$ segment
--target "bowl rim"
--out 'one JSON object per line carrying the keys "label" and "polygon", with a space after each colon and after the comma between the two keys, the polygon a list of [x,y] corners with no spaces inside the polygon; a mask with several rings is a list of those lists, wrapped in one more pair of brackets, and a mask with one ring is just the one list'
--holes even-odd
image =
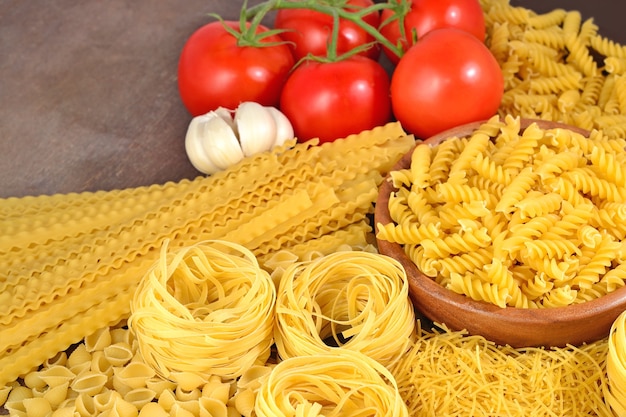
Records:
{"label": "bowl rim", "polygon": [[[608,334],[606,323],[614,321],[620,313],[626,309],[626,286],[594,299],[566,306],[539,308],[500,307],[488,302],[475,300],[446,288],[421,272],[415,264],[405,254],[400,244],[383,240],[376,237],[378,248],[382,254],[392,257],[401,262],[407,273],[411,299],[416,308],[429,319],[436,319],[436,315],[424,310],[426,306],[424,295],[433,299],[428,305],[436,302],[469,314],[475,318],[492,319],[496,317],[512,327],[523,322],[525,326],[544,326],[547,332],[551,326],[570,324],[589,325],[600,313],[604,318],[603,322],[596,330],[589,328],[589,337],[573,337],[569,340],[563,340],[545,335],[538,337],[527,344],[510,338],[490,337],[493,341],[514,346],[537,345],[552,346],[590,342]],[[466,136],[487,120],[461,125],[416,143],[389,171],[393,171],[409,167],[414,148],[421,143],[434,144],[456,136]],[[375,207],[375,233],[378,234],[378,223],[386,224],[392,221],[389,214],[387,205],[390,193],[397,190],[392,184],[389,172],[381,184]],[[520,128],[525,129],[533,123],[544,129],[549,128],[563,128],[589,136],[589,131],[562,123],[537,119],[520,118]],[[471,325],[464,329],[444,323],[454,330],[467,330],[472,334]]]}

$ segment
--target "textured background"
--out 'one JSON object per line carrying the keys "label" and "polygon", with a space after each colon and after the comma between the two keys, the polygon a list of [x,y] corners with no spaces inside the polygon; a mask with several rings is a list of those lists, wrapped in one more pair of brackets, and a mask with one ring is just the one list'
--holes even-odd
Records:
{"label": "textured background", "polygon": [[[0,0],[0,197],[102,190],[137,186],[195,177],[198,173],[187,160],[184,149],[184,137],[190,118],[179,99],[176,84],[176,69],[178,56],[187,37],[197,28],[210,20],[208,12],[217,12],[227,19],[237,18],[241,2],[229,0],[106,0],[36,2],[17,0]],[[622,29],[626,3],[601,0],[593,2],[578,0],[542,1],[511,1],[538,11],[548,11],[558,7],[580,10],[585,18],[593,16],[603,34],[626,44],[626,32]]]}

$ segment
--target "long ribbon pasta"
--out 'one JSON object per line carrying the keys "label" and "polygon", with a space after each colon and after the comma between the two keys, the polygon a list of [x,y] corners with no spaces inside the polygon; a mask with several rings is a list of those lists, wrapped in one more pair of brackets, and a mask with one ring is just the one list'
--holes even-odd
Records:
{"label": "long ribbon pasta", "polygon": [[268,358],[273,341],[274,308],[276,292],[269,273],[261,269],[252,253],[240,245],[225,241],[202,241],[171,254],[167,250],[167,244],[162,247],[160,259],[139,284],[131,304],[130,328],[135,332],[142,357],[162,377],[176,380],[196,375],[199,381],[208,380],[213,374],[226,379],[235,379],[254,364],[264,364]]}
{"label": "long ribbon pasta", "polygon": [[414,311],[408,296],[408,283],[404,270],[398,262],[383,255],[361,251],[338,252],[306,262],[296,263],[286,269],[281,277],[276,305],[276,320],[275,337],[277,350],[282,359],[297,356],[317,354],[334,350],[336,346],[349,350],[364,353],[386,366],[391,365],[407,347],[415,327]]}
{"label": "long ribbon pasta", "polygon": [[277,417],[286,416],[309,417],[323,416],[334,417],[340,416],[345,417],[408,417],[407,408],[400,395],[393,375],[379,363],[362,354],[339,349],[337,352],[328,352],[310,356],[300,356],[287,359],[275,366],[263,383],[256,398],[254,409],[257,417]]}

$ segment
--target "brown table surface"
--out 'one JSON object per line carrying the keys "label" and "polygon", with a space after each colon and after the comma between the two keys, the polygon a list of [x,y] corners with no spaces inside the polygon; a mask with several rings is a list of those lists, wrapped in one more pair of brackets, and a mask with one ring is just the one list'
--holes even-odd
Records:
{"label": "brown table surface", "polygon": [[[209,20],[208,12],[216,12],[228,19],[237,18],[241,2],[230,0],[106,0],[36,2],[16,0],[0,0],[0,197],[4,197],[115,189],[192,178],[199,174],[188,162],[184,149],[184,137],[190,117],[180,102],[176,82],[177,59],[185,40],[194,30]],[[623,19],[626,3],[606,0],[589,1],[579,0],[512,0],[512,4],[525,6],[541,12],[559,8],[580,10],[585,18],[593,17],[603,35],[626,44]]]}

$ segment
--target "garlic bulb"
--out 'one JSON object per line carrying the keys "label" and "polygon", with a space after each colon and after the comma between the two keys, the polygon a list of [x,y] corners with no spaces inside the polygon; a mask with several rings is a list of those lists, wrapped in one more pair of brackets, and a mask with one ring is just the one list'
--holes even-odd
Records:
{"label": "garlic bulb", "polygon": [[243,102],[233,111],[221,107],[215,110],[193,118],[188,128],[185,140],[185,146],[188,157],[194,167],[205,174],[212,174],[225,169],[235,164],[245,157],[269,150],[278,145],[282,145],[286,141],[294,138],[294,133],[292,125],[285,115],[274,107],[266,106],[253,102]]}

